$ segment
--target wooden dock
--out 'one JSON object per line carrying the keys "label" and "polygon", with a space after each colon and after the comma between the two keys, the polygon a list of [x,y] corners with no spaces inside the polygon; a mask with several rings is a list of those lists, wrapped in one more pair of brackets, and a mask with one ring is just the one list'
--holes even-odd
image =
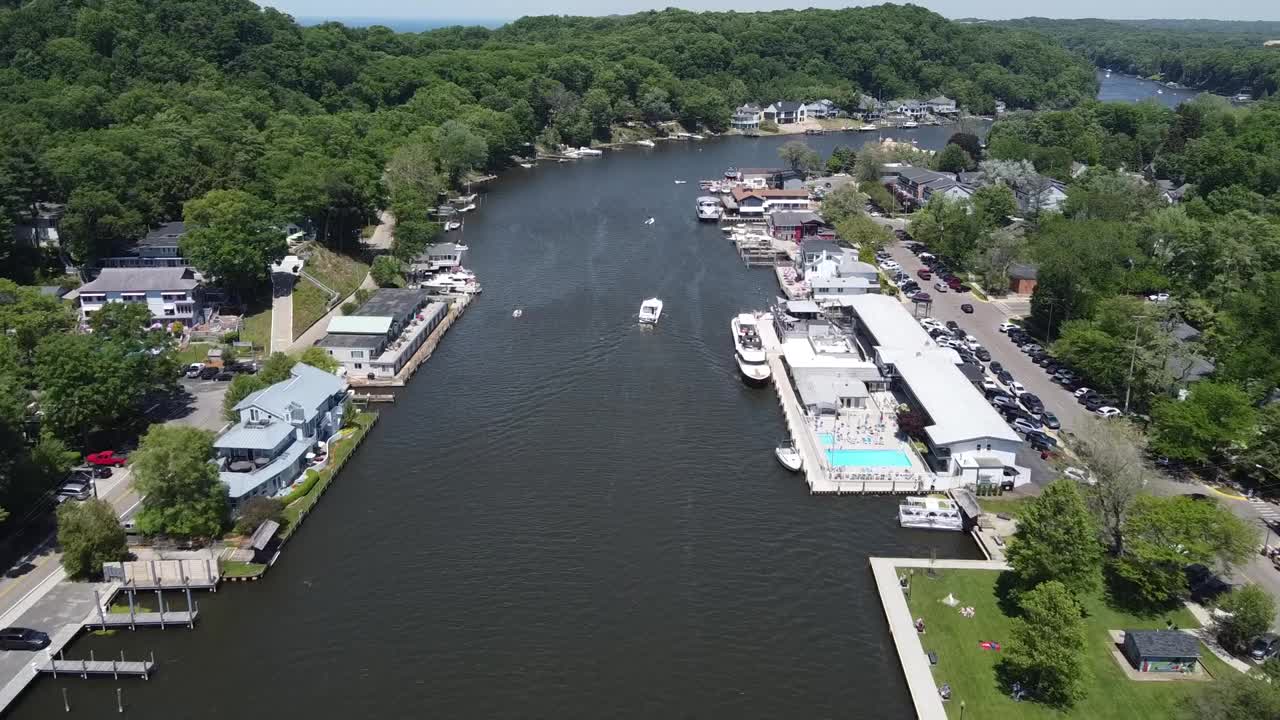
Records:
{"label": "wooden dock", "polygon": [[372,403],[395,403],[395,394],[382,394],[356,393],[351,397],[355,402]]}
{"label": "wooden dock", "polygon": [[122,676],[127,677],[140,677],[146,680],[155,669],[154,655],[149,660],[133,661],[125,660],[122,651],[120,659],[104,660],[91,659],[69,660],[60,657],[47,660],[34,666],[37,673],[51,674],[55,678],[60,675],[69,676],[77,675],[86,679],[92,676],[102,677],[107,676],[117,679]]}
{"label": "wooden dock", "polygon": [[85,628],[96,629],[119,629],[123,628],[134,629],[138,627],[157,627],[164,628],[185,626],[192,629],[199,614],[199,610],[181,611],[118,613],[102,613],[97,619],[89,618],[85,624]]}

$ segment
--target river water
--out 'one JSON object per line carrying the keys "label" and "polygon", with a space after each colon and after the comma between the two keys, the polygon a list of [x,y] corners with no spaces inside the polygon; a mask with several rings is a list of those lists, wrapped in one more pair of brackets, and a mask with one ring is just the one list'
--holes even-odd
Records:
{"label": "river water", "polygon": [[1191,89],[1177,89],[1167,88],[1163,84],[1140,78],[1112,73],[1108,76],[1104,71],[1098,71],[1097,75],[1100,85],[1098,99],[1104,101],[1118,101],[1129,102],[1147,100],[1154,100],[1168,107],[1174,107],[1199,95],[1202,91]]}
{"label": "river water", "polygon": [[[698,178],[716,178],[726,166],[775,166],[783,138],[726,139],[611,152],[600,158],[512,171],[492,186],[464,233],[485,290],[394,404],[381,406],[382,419],[266,579],[202,596],[196,630],[149,630],[78,640],[68,656],[154,653],[160,668],[151,681],[40,680],[21,700],[12,718],[63,717],[61,689],[67,688],[74,717],[101,717],[115,707],[115,687],[124,687],[127,718],[222,718],[248,710],[265,717],[906,717],[911,707],[867,564],[867,556],[978,557],[967,534],[900,530],[892,497],[810,497],[802,479],[779,468],[771,452],[786,430],[772,389],[748,389],[738,379],[727,322],[738,311],[765,307],[777,293],[771,271],[745,269],[720,231],[693,218]],[[641,331],[634,320],[640,301],[652,295],[667,303],[659,326]],[[825,156],[837,144],[858,144],[875,136],[846,133],[805,139]],[[951,127],[899,131],[925,147],[942,147]]]}

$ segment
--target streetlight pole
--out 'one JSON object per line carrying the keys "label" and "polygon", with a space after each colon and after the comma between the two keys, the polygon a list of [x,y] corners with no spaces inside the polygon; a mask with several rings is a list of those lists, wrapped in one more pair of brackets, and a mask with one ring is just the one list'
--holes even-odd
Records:
{"label": "streetlight pole", "polygon": [[1054,310],[1056,303],[1056,298],[1049,297],[1045,301],[1049,308],[1049,317],[1048,324],[1046,328],[1046,343],[1052,343],[1053,318]]}
{"label": "streetlight pole", "polygon": [[1127,415],[1129,410],[1131,394],[1131,386],[1136,364],[1136,355],[1138,347],[1139,320],[1141,316],[1134,316],[1135,328],[1134,342],[1131,355],[1131,360],[1126,383],[1126,388],[1123,412]]}

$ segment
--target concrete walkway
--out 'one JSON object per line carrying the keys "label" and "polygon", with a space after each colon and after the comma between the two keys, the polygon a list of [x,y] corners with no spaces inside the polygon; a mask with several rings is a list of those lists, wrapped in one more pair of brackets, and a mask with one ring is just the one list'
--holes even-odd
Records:
{"label": "concrete walkway", "polygon": [[1202,627],[1183,630],[1198,638],[1218,658],[1231,667],[1246,674],[1254,668],[1250,664],[1229,654],[1219,643],[1213,632],[1214,622],[1208,611],[1201,605],[1186,601],[1185,605]]}
{"label": "concrete walkway", "polygon": [[912,616],[898,578],[898,568],[967,569],[1001,571],[1010,569],[1006,563],[976,560],[938,560],[907,558],[873,558],[870,562],[879,595],[918,717],[922,720],[946,720],[947,716],[925,652],[915,629]]}
{"label": "concrete walkway", "polygon": [[382,211],[379,215],[380,224],[376,228],[372,236],[366,242],[369,248],[381,251],[390,251],[394,240],[394,229],[396,222],[395,217],[388,211]]}
{"label": "concrete walkway", "polygon": [[290,277],[273,281],[272,320],[269,353],[281,352],[287,349],[293,340],[293,299],[292,292],[294,279]]}

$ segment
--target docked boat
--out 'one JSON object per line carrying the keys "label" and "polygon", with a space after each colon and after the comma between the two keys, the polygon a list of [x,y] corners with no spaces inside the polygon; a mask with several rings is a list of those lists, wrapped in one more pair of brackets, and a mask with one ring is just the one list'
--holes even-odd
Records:
{"label": "docked boat", "polygon": [[914,121],[909,120],[901,124],[902,129],[914,129],[919,127],[919,123]]}
{"label": "docked boat", "polygon": [[676,179],[678,180],[674,180],[674,184],[681,185],[681,184],[685,184],[688,182],[685,180]]}
{"label": "docked boat", "polygon": [[475,210],[477,206],[473,203],[471,203],[458,208],[458,212],[463,213],[471,212]]}
{"label": "docked boat", "polygon": [[520,167],[527,169],[534,167],[535,166],[531,163],[520,163]]}
{"label": "docked boat", "polygon": [[635,141],[635,144],[644,147],[652,148],[655,147],[655,143],[651,140],[645,139]]}
{"label": "docked boat", "polygon": [[756,316],[748,313],[738,315],[731,320],[731,326],[735,348],[735,359],[744,380],[750,384],[761,385],[768,381],[771,373],[761,338],[758,331]]}
{"label": "docked boat", "polygon": [[905,528],[962,531],[964,527],[964,521],[960,510],[956,503],[948,498],[931,496],[921,497],[906,497],[898,510],[900,526]]}
{"label": "docked boat", "polygon": [[586,157],[592,157],[601,156],[604,154],[602,150],[586,147],[580,147],[577,151],[579,156]]}
{"label": "docked boat", "polygon": [[656,324],[660,318],[664,305],[662,300],[657,298],[651,298],[642,302],[638,316],[639,322],[643,324]]}
{"label": "docked boat", "polygon": [[478,196],[475,192],[470,194],[454,197],[449,199],[449,203],[456,205],[468,205],[474,203]]}
{"label": "docked boat", "polygon": [[697,218],[701,221],[717,221],[721,217],[722,207],[720,200],[713,196],[702,196],[697,199],[696,208]]}
{"label": "docked boat", "polygon": [[783,467],[792,472],[800,472],[803,468],[803,460],[793,443],[789,442],[779,445],[774,451],[776,459]]}
{"label": "docked boat", "polygon": [[482,288],[478,282],[474,273],[466,270],[456,270],[458,271],[438,273],[422,283],[422,287],[434,292],[442,294],[467,294],[474,295],[482,293]]}
{"label": "docked boat", "polygon": [[874,124],[863,124],[857,129],[861,132],[874,132],[879,128]]}
{"label": "docked boat", "polygon": [[445,223],[444,228],[447,231],[452,231],[460,229],[462,227],[462,223],[457,221],[452,221]]}

